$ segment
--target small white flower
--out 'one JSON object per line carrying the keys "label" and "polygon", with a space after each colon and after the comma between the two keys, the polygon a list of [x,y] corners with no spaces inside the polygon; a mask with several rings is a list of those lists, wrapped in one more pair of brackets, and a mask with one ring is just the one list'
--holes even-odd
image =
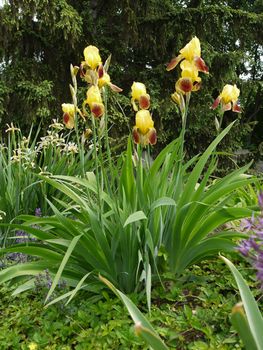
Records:
{"label": "small white flower", "polygon": [[53,121],[52,119],[53,123],[49,125],[49,128],[51,128],[55,129],[59,131],[64,129],[64,125],[63,124],[58,122],[58,119],[53,119]]}
{"label": "small white flower", "polygon": [[7,133],[10,132],[14,133],[16,131],[22,131],[18,128],[14,127],[14,125],[12,121],[11,124],[12,125],[6,124],[8,128],[4,131]]}
{"label": "small white flower", "polygon": [[6,217],[6,213],[4,211],[0,211],[0,220],[2,220],[5,215]]}
{"label": "small white flower", "polygon": [[68,142],[68,143],[64,145],[64,147],[62,151],[64,152],[62,153],[70,154],[70,153],[74,154],[78,153],[78,148],[76,144],[72,142]]}

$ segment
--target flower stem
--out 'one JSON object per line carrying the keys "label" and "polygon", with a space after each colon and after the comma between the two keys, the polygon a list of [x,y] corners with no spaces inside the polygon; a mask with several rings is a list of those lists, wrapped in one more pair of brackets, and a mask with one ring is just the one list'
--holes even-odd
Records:
{"label": "flower stem", "polygon": [[100,190],[99,171],[99,161],[97,151],[97,137],[96,128],[95,119],[93,115],[91,115],[92,122],[92,126],[93,144],[93,148],[95,161],[96,173],[96,181],[98,197],[99,213],[101,213],[101,199]]}
{"label": "flower stem", "polygon": [[114,176],[112,160],[111,151],[109,142],[108,127],[108,110],[107,103],[108,97],[106,88],[105,87],[103,92],[104,102],[104,112],[105,130],[104,128],[105,136],[105,140],[107,155],[110,171],[111,177],[111,181],[115,180],[114,179]]}

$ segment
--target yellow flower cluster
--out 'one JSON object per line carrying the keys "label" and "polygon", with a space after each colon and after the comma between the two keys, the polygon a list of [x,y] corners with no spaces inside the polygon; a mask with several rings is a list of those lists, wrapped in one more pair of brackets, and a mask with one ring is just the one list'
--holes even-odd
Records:
{"label": "yellow flower cluster", "polygon": [[101,89],[106,85],[110,87],[113,91],[118,92],[123,90],[111,83],[111,80],[107,70],[110,58],[107,63],[107,60],[104,67],[97,47],[90,45],[84,49],[84,60],[81,65],[81,75],[90,85],[89,89],[87,90],[86,99],[84,103],[88,105],[93,116],[97,118],[101,117],[104,113],[104,107],[101,95]]}
{"label": "yellow flower cluster", "polygon": [[208,73],[208,68],[205,63],[201,56],[201,48],[199,39],[195,36],[184,48],[180,50],[180,53],[177,57],[173,58],[167,66],[167,70],[169,71],[175,68],[180,61],[181,76],[175,85],[175,91],[172,95],[172,99],[179,105],[181,110],[184,110],[184,100],[182,95],[196,91],[200,89],[201,83],[201,79],[198,74],[199,72]]}
{"label": "yellow flower cluster", "polygon": [[[113,91],[118,92],[123,90],[111,83],[111,79],[107,71],[109,65],[110,57],[103,66],[99,51],[99,50],[96,46],[88,45],[84,50],[84,61],[82,61],[79,69],[81,77],[87,82],[89,86],[86,94],[86,98],[82,106],[88,105],[91,113],[96,118],[102,117],[104,113],[104,105],[102,100],[101,91],[106,85],[110,87]],[[64,123],[66,127],[70,129],[74,128],[75,122],[75,117],[77,113],[83,117],[85,113],[83,113],[76,107],[72,104],[67,104],[62,104],[63,118]]]}
{"label": "yellow flower cluster", "polygon": [[[155,131],[153,120],[149,111],[150,103],[150,97],[147,93],[146,88],[144,84],[139,82],[134,82],[131,88],[131,93],[132,97],[131,100],[134,110],[137,111],[135,119],[135,125],[133,128],[133,139],[136,144],[141,144],[143,147],[149,144],[154,145],[157,141],[156,129]],[[137,109],[139,105],[140,110]]]}

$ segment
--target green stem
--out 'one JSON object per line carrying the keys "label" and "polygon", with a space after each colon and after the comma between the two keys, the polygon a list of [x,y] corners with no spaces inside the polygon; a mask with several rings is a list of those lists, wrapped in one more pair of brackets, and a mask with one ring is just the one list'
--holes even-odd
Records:
{"label": "green stem", "polygon": [[218,136],[219,135],[221,131],[222,125],[223,120],[224,112],[221,112],[219,116],[219,129],[217,131]]}
{"label": "green stem", "polygon": [[[181,139],[180,156],[181,161],[183,159],[184,144],[184,140],[186,128],[187,118],[188,110],[190,101],[191,93],[187,93],[186,96],[185,104],[185,108],[183,112],[182,110],[182,122]],[[182,164],[181,162],[179,163]]]}
{"label": "green stem", "polygon": [[96,180],[97,189],[98,197],[99,211],[101,214],[101,199],[100,190],[99,171],[99,164],[97,150],[96,130],[95,119],[93,115],[91,115],[92,122],[92,126],[93,144],[93,148],[95,160],[95,164],[96,170],[95,174]]}
{"label": "green stem", "polygon": [[82,175],[85,176],[85,167],[84,156],[84,152],[83,143],[81,142],[80,141],[78,125],[77,111],[76,110],[77,107],[75,105],[75,114],[74,118],[75,122],[75,127],[77,142],[79,153],[80,161],[81,165]]}
{"label": "green stem", "polygon": [[108,118],[107,97],[107,91],[105,87],[103,92],[104,102],[104,111],[105,129],[104,128],[105,135],[105,139],[106,147],[108,162],[110,168],[111,180],[112,181],[114,180],[114,176],[112,160],[111,151],[109,142],[108,129]]}

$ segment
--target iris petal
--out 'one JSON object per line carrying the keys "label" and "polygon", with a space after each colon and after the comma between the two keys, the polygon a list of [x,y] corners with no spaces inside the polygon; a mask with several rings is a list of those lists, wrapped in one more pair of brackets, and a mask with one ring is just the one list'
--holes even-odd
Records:
{"label": "iris petal", "polygon": [[167,71],[169,71],[175,68],[179,62],[183,59],[183,55],[179,54],[181,55],[179,55],[171,60],[168,64],[166,68]]}

